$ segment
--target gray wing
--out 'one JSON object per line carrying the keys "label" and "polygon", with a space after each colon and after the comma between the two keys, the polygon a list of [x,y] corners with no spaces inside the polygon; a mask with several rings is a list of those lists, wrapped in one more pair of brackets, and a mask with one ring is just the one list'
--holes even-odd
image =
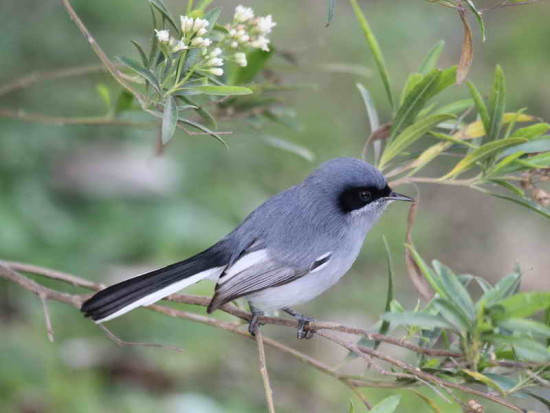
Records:
{"label": "gray wing", "polygon": [[330,260],[331,254],[327,253],[301,268],[282,263],[273,258],[261,242],[255,241],[250,247],[245,250],[233,264],[224,271],[217,282],[215,293],[208,308],[209,313],[229,302],[246,295],[266,289],[289,283],[311,272],[318,270]]}

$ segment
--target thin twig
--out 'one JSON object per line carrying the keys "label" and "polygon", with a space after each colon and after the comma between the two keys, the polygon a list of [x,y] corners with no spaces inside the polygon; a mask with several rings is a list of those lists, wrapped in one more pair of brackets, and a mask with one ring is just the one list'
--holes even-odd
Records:
{"label": "thin twig", "polygon": [[177,352],[184,352],[184,350],[178,347],[154,343],[134,342],[125,341],[121,339],[117,336],[110,330],[102,324],[97,324],[103,331],[106,335],[108,337],[115,342],[118,346],[122,347],[127,346],[143,347],[156,348],[160,348],[169,350]]}
{"label": "thin twig", "polygon": [[262,334],[259,327],[256,332],[256,337],[255,337],[258,349],[259,359],[259,370],[261,374],[263,384],[265,393],[268,410],[271,413],[275,413],[275,409],[274,405],[273,394],[266,365],[266,360]]}
{"label": "thin twig", "polygon": [[52,325],[48,307],[47,304],[47,298],[42,294],[38,294],[43,306],[43,310],[45,319],[46,329],[49,341],[52,343],[55,341],[54,338],[54,333]]}
{"label": "thin twig", "polygon": [[9,118],[28,122],[61,125],[100,125],[117,126],[132,127],[146,129],[152,129],[158,127],[159,123],[157,122],[138,122],[121,120],[105,116],[93,117],[74,117],[54,116],[38,113],[34,113],[23,110],[15,110],[0,108],[0,117]]}
{"label": "thin twig", "polygon": [[31,86],[36,83],[49,80],[53,80],[62,78],[82,76],[107,70],[103,64],[91,64],[93,65],[88,65],[72,67],[50,71],[36,72],[31,73],[18,78],[10,82],[0,86],[0,96],[2,96]]}

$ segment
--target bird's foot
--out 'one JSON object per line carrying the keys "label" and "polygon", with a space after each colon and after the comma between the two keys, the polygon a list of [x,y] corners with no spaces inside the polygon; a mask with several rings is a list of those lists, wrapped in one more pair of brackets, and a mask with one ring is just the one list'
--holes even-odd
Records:
{"label": "bird's foot", "polygon": [[283,311],[295,318],[298,322],[297,339],[311,339],[314,334],[314,330],[311,330],[309,326],[310,323],[316,321],[314,318],[306,316],[293,310],[289,308],[284,308]]}
{"label": "bird's foot", "polygon": [[250,318],[248,329],[249,333],[253,336],[255,336],[258,328],[258,327],[263,324],[259,322],[259,317],[263,316],[264,312],[258,309],[251,304],[249,304],[252,315],[251,320]]}

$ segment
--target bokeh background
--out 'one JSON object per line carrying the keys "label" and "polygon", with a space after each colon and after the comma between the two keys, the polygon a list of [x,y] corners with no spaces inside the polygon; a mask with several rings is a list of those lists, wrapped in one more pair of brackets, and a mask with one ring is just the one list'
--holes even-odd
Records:
{"label": "bokeh background", "polygon": [[[334,22],[325,29],[326,1],[248,1],[258,14],[272,14],[278,23],[272,38],[279,51],[291,52],[299,62],[295,68],[277,57],[271,62],[287,82],[315,85],[285,95],[288,105],[295,110],[298,131],[269,123],[261,134],[284,139],[309,149],[315,158],[312,162],[266,144],[257,132],[237,122],[219,125],[221,130],[233,130],[228,151],[210,137],[177,134],[162,157],[155,154],[156,131],[106,126],[57,126],[0,119],[0,259],[15,260],[51,267],[108,284],[179,260],[210,246],[268,197],[304,178],[318,163],[339,156],[358,156],[369,132],[364,107],[354,84],[359,80],[371,90],[384,120],[388,110],[381,85],[348,2],[337,2]],[[72,308],[55,302],[50,307],[56,343],[47,342],[41,303],[32,295],[0,279],[0,410],[6,412],[124,412],[262,412],[266,406],[253,342],[210,327],[171,319],[141,309],[111,323],[109,327],[125,340],[164,343],[185,348],[184,354],[149,348],[120,348]],[[549,224],[541,217],[517,206],[460,187],[420,186],[421,203],[414,235],[419,250],[427,258],[437,258],[455,269],[495,280],[511,271],[516,261],[525,269],[524,289],[550,289]],[[488,91],[495,64],[502,64],[508,80],[508,109],[528,108],[528,113],[550,119],[550,92],[550,5],[544,0],[534,4],[486,13],[488,40],[482,45],[475,25],[475,58],[470,78],[484,91]],[[27,73],[94,63],[98,61],[57,0],[3,0],[0,6],[0,85]],[[371,327],[383,309],[387,281],[382,236],[386,235],[394,257],[397,281],[396,296],[412,308],[418,299],[405,274],[402,256],[407,207],[396,204],[372,231],[353,270],[333,290],[299,309],[318,318]],[[440,66],[457,63],[462,39],[462,26],[454,11],[418,0],[373,0],[361,2],[384,51],[396,89],[439,39],[447,41]],[[347,412],[350,398],[360,408],[349,389],[285,355],[268,350],[268,365],[279,411]],[[94,75],[41,83],[27,89],[0,97],[0,107],[64,116],[102,115],[106,108],[95,90],[99,82],[117,90],[106,75]],[[73,5],[109,55],[134,55],[130,40],[148,41],[150,18],[147,1],[78,1]],[[292,330],[266,326],[264,333],[337,365],[346,354],[319,339],[297,344]],[[404,390],[400,411],[431,411],[417,396]],[[364,66],[363,74],[336,73],[328,69],[343,63]],[[453,87],[447,98],[468,97],[465,87]],[[391,392],[373,389],[365,392],[375,402]],[[216,1],[229,17],[237,1]],[[209,295],[212,284],[197,285],[190,291]],[[174,12],[183,13],[183,1],[166,1]],[[416,187],[402,187],[400,191],[415,195]],[[481,8],[496,3],[479,0]],[[443,411],[456,411],[441,401]],[[393,347],[382,349],[399,356]]]}

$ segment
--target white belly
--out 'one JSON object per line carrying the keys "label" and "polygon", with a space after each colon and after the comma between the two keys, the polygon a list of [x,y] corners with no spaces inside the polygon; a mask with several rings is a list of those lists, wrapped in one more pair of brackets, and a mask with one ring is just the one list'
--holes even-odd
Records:
{"label": "white belly", "polygon": [[331,287],[336,284],[349,269],[354,260],[347,259],[348,263],[336,262],[331,262],[326,267],[315,272],[310,273],[290,283],[260,291],[246,296],[256,307],[264,311],[272,311],[287,307],[293,307],[308,302],[324,292]]}

